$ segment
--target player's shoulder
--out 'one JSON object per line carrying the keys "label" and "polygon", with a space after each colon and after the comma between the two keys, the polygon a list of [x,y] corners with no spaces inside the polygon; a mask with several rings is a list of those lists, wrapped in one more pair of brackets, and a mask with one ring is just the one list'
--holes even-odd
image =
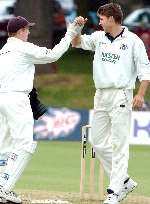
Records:
{"label": "player's shoulder", "polygon": [[91,35],[90,33],[90,38],[94,40],[97,40],[103,38],[105,36],[105,32],[103,31],[97,31],[93,32]]}
{"label": "player's shoulder", "polygon": [[31,48],[35,46],[37,46],[30,42],[23,42],[23,46],[28,47],[26,48],[30,47],[28,48],[32,47]]}
{"label": "player's shoulder", "polygon": [[139,36],[135,33],[131,31],[126,28],[125,29],[125,33],[126,35],[132,42],[137,43],[141,43],[142,41]]}
{"label": "player's shoulder", "polygon": [[92,35],[97,37],[101,37],[105,36],[105,32],[100,30],[98,31],[96,31],[92,33]]}
{"label": "player's shoulder", "polygon": [[33,43],[29,42],[23,42],[23,45],[22,45],[24,49],[24,52],[27,54],[31,52],[37,48],[38,46]]}

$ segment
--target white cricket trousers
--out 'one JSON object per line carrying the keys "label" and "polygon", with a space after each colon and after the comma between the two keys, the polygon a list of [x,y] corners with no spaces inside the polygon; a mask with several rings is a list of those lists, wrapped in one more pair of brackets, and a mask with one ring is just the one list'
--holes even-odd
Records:
{"label": "white cricket trousers", "polygon": [[[12,92],[8,93],[0,93],[0,113],[3,120],[1,120],[2,124],[0,129],[4,131],[3,136],[0,140],[7,141],[9,142],[6,144],[8,154],[7,163],[4,170],[0,175],[0,184],[4,189],[8,190],[12,190],[16,182],[19,178],[27,164],[31,156],[34,152],[36,147],[36,142],[33,141],[33,125],[34,123],[33,116],[30,104],[30,101],[27,93],[19,92]],[[0,141],[1,147],[2,145]]]}
{"label": "white cricket trousers", "polygon": [[110,183],[108,188],[112,190],[117,194],[119,194],[123,186],[125,180],[128,176],[127,174],[129,154],[129,141],[131,121],[132,104],[133,94],[133,90],[121,89],[97,89],[95,94],[94,101],[94,110],[92,122],[91,135],[90,142],[94,149],[96,153],[97,157],[102,163],[106,172],[110,179]]}

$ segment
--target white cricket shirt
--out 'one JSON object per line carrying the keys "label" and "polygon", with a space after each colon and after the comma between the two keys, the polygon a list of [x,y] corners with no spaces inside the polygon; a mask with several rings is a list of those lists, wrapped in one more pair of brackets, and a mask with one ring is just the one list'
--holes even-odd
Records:
{"label": "white cricket shirt", "polygon": [[138,77],[140,81],[143,80],[150,80],[150,65],[146,51],[145,47],[141,39],[135,34],[131,32],[125,27],[123,34],[118,37],[112,42],[106,37],[106,33],[103,31],[97,31],[90,35],[81,35],[81,46],[77,46],[86,50],[90,50],[95,52],[94,56],[93,65],[93,77],[96,89],[101,88],[122,88],[133,89],[135,85],[136,78]]}
{"label": "white cricket shirt", "polygon": [[53,62],[57,60],[66,52],[69,47],[71,41],[71,37],[67,34],[60,42],[59,44],[55,46],[52,50],[44,47],[40,47],[28,42],[24,42],[21,40],[17,38],[13,37],[8,38],[7,42],[4,46],[0,51],[0,92],[7,92],[18,91],[25,92],[29,93],[32,90],[33,86],[33,82],[35,70],[35,68],[34,64],[44,64]]}

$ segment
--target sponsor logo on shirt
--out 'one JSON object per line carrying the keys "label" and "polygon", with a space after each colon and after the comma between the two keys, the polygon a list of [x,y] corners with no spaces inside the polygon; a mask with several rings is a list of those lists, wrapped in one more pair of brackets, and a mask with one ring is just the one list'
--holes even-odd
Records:
{"label": "sponsor logo on shirt", "polygon": [[118,60],[119,62],[120,56],[119,55],[112,53],[109,52],[109,53],[102,52],[102,61],[105,61],[110,62],[115,64]]}

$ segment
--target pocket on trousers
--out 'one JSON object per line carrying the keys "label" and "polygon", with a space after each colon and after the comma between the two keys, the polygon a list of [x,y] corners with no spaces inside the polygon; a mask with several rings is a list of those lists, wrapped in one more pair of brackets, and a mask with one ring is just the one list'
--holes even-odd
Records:
{"label": "pocket on trousers", "polygon": [[133,96],[133,91],[129,89],[124,89],[122,90],[126,99],[127,107],[129,110],[132,110],[132,106]]}
{"label": "pocket on trousers", "polygon": [[102,94],[100,90],[96,90],[94,98],[94,109],[98,109],[100,106],[102,102]]}
{"label": "pocket on trousers", "polygon": [[132,93],[129,89],[129,93],[128,90],[122,89],[121,89],[118,91],[118,95],[117,93],[115,101],[115,106],[119,111],[132,110],[132,99],[131,94],[132,96],[131,92]]}

